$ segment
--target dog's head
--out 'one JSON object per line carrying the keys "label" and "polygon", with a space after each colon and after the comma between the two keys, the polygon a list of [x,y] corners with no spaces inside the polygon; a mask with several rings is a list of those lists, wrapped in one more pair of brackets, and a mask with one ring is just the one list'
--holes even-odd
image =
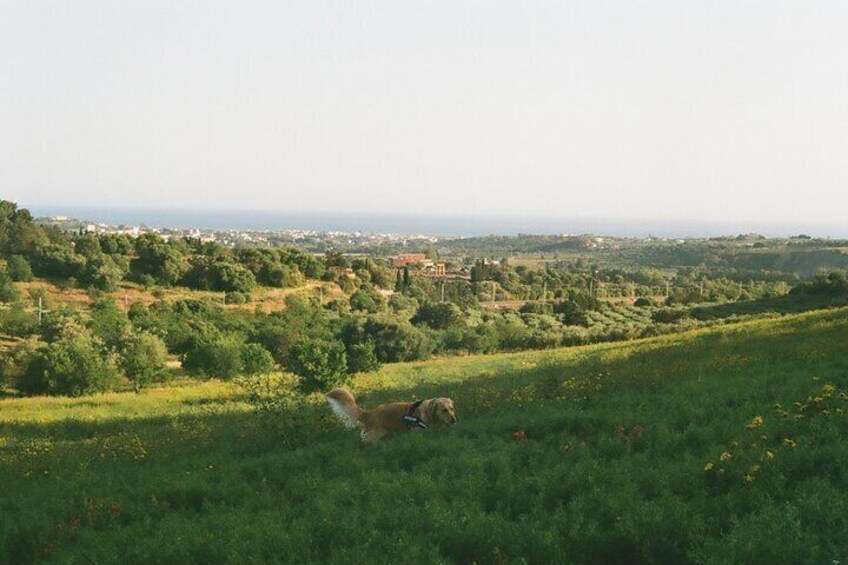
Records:
{"label": "dog's head", "polygon": [[440,423],[449,426],[454,425],[457,421],[457,416],[453,401],[449,398],[436,398],[430,400],[426,411],[429,419],[430,423]]}

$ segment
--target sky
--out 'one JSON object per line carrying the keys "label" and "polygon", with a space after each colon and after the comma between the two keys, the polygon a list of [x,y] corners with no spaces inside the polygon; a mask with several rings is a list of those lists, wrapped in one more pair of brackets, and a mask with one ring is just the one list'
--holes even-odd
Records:
{"label": "sky", "polygon": [[274,1],[84,1],[0,0],[0,197],[28,206],[57,205],[352,213],[453,214],[801,222],[844,225],[848,201],[848,7],[845,1],[500,1],[496,0]]}

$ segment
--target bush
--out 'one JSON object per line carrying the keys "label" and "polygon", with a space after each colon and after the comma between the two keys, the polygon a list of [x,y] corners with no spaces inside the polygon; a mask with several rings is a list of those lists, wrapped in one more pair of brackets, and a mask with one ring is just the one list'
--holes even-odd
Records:
{"label": "bush", "polygon": [[0,302],[9,303],[15,302],[20,299],[20,293],[14,283],[8,272],[4,270],[0,270]]}
{"label": "bush", "polygon": [[364,285],[350,296],[350,305],[353,310],[364,311],[370,313],[375,313],[381,311],[384,307],[386,303],[382,295],[377,292],[369,285]]}
{"label": "bush", "polygon": [[242,305],[248,302],[248,297],[244,293],[235,291],[225,293],[225,303],[228,304]]}
{"label": "bush", "polygon": [[519,308],[519,313],[538,314],[553,314],[554,310],[553,304],[549,302],[527,302]]}
{"label": "bush", "polygon": [[28,261],[22,255],[12,255],[7,262],[7,271],[12,280],[18,282],[28,282],[33,279],[33,275],[31,267]]}
{"label": "bush", "polygon": [[418,309],[415,315],[411,320],[413,324],[423,324],[435,329],[445,329],[457,324],[460,320],[461,312],[459,308],[454,304],[447,302],[436,302],[434,303],[424,303]]}
{"label": "bush", "polygon": [[347,351],[347,369],[350,374],[373,372],[377,371],[381,368],[381,364],[376,355],[375,351],[374,344],[370,342],[352,344]]}
{"label": "bush", "polygon": [[122,338],[120,357],[120,365],[128,379],[135,384],[136,389],[161,379],[165,373],[165,364],[167,360],[167,349],[164,342],[158,337],[148,332],[140,331],[136,332],[129,332]]}
{"label": "bush", "polygon": [[36,353],[44,344],[36,338],[32,337],[17,344],[4,356],[0,362],[0,381],[19,390],[25,390],[28,384],[23,380],[26,373],[29,365]]}
{"label": "bush", "polygon": [[372,317],[366,320],[362,329],[365,340],[374,343],[376,356],[382,362],[395,362],[419,360],[427,358],[434,348],[434,344],[426,334],[407,321],[381,316],[379,317]]}
{"label": "bush", "polygon": [[118,346],[125,332],[130,326],[129,319],[111,298],[100,298],[91,307],[91,318],[89,325],[94,334],[109,347],[114,348]]}
{"label": "bush", "polygon": [[301,377],[301,388],[306,392],[329,390],[344,383],[347,377],[347,362],[345,348],[341,342],[318,339],[307,339],[296,344],[291,351],[291,359],[288,369]]}
{"label": "bush", "polygon": [[203,340],[196,343],[186,354],[182,365],[189,373],[209,377],[215,377],[225,380],[229,380],[237,376],[242,371],[242,356],[243,342],[236,336],[229,335],[210,340]]}
{"label": "bush", "polygon": [[638,297],[634,302],[634,306],[641,307],[650,307],[654,305],[654,301],[647,297]]}
{"label": "bush", "polygon": [[685,318],[689,317],[689,311],[685,309],[680,309],[664,308],[653,313],[651,319],[657,323],[675,323]]}
{"label": "bush", "polygon": [[274,359],[270,352],[260,344],[250,343],[244,346],[241,353],[242,367],[242,372],[247,375],[257,375],[268,374],[272,372],[274,368]]}
{"label": "bush", "polygon": [[72,396],[79,396],[108,390],[119,381],[120,376],[115,364],[111,358],[102,354],[102,343],[78,326],[72,324],[70,328],[66,327],[61,337],[54,342],[40,348],[34,355],[21,382],[21,392],[28,394],[36,394],[43,393]]}
{"label": "bush", "polygon": [[11,307],[5,310],[0,310],[0,330],[11,335],[22,337],[34,334],[38,331],[38,323],[37,314],[27,311],[23,302],[19,302],[12,303]]}

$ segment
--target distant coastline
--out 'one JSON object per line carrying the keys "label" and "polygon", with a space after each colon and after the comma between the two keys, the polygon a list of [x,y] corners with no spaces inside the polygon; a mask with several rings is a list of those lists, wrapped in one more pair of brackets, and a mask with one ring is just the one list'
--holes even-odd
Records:
{"label": "distant coastline", "polygon": [[848,238],[848,225],[819,225],[802,221],[790,223],[732,220],[723,222],[577,218],[437,215],[407,215],[270,211],[186,210],[177,209],[125,208],[50,205],[46,206],[20,204],[37,217],[64,216],[114,225],[146,226],[160,228],[194,228],[216,230],[278,231],[300,229],[321,232],[346,232],[408,234],[448,237],[468,237],[492,235],[509,236],[520,234],[592,234],[621,237],[710,237],[748,233],[757,233],[770,237],[784,237],[801,234],[817,237]]}

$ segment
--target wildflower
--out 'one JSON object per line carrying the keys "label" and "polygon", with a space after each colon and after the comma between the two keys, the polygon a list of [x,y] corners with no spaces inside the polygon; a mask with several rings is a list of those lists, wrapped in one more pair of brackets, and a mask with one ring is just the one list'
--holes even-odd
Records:
{"label": "wildflower", "polygon": [[112,502],[109,509],[111,516],[115,516],[120,513],[121,507],[119,503],[117,502]]}
{"label": "wildflower", "polygon": [[732,454],[728,452],[724,451],[726,452],[721,453],[720,458],[719,456],[720,461],[726,461],[731,459],[732,458]]}
{"label": "wildflower", "polygon": [[704,471],[707,472],[708,472],[713,469],[714,465],[713,462],[708,462],[704,467]]}
{"label": "wildflower", "polygon": [[784,444],[794,449],[797,445],[797,443],[791,439],[787,438],[784,438],[783,441]]}
{"label": "wildflower", "polygon": [[514,431],[513,438],[517,441],[525,441],[526,439],[525,431],[519,430],[515,432]]}
{"label": "wildflower", "polygon": [[774,458],[774,453],[771,451],[767,450],[766,452],[765,450],[765,458],[769,460],[770,460]]}
{"label": "wildflower", "polygon": [[753,482],[754,478],[752,475],[748,474],[747,473],[744,477],[744,479],[746,483],[750,483]]}
{"label": "wildflower", "polygon": [[635,426],[630,430],[629,435],[630,439],[636,439],[640,437],[641,437],[643,429],[639,426]]}
{"label": "wildflower", "polygon": [[822,392],[824,397],[830,397],[836,390],[833,384],[827,383],[823,388]]}
{"label": "wildflower", "polygon": [[762,425],[763,423],[763,417],[761,416],[757,416],[753,418],[751,422],[746,425],[746,429],[750,430],[758,427]]}
{"label": "wildflower", "polygon": [[626,430],[625,426],[619,424],[615,426],[615,430],[616,434],[623,436],[625,434]]}

